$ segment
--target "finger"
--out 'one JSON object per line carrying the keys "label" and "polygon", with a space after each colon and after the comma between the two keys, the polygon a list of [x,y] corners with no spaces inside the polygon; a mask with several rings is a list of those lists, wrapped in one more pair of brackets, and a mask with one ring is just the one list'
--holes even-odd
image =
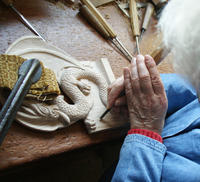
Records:
{"label": "finger", "polygon": [[160,75],[157,69],[156,64],[152,57],[148,55],[146,55],[145,58],[145,63],[149,72],[151,79],[152,86],[155,94],[162,94],[166,91],[164,91],[164,87],[160,77]]}
{"label": "finger", "polygon": [[139,80],[140,86],[142,93],[146,94],[147,95],[152,95],[154,92],[153,91],[150,75],[148,70],[145,64],[144,57],[142,55],[138,55],[136,59],[137,66],[138,70]]}
{"label": "finger", "polygon": [[120,113],[124,115],[123,116],[127,117],[126,116],[128,117],[129,113],[128,112],[128,107],[127,106],[123,106],[121,107],[120,108]]}
{"label": "finger", "polygon": [[128,107],[129,109],[131,106],[131,102],[134,97],[133,94],[131,79],[130,73],[128,68],[124,68],[124,73],[123,71],[124,75],[124,80],[125,90],[126,96]]}
{"label": "finger", "polygon": [[109,85],[107,89],[108,93],[109,95],[109,93],[112,89],[114,86],[114,84],[115,86],[117,82],[119,82],[123,83],[124,79],[123,80],[123,76],[122,76],[118,78]]}
{"label": "finger", "polygon": [[124,89],[124,79],[125,78],[121,77],[119,78],[110,85],[111,89],[109,89],[110,91],[109,90],[108,95],[107,108],[111,108],[114,104],[116,99],[118,98],[120,94]]}
{"label": "finger", "polygon": [[110,84],[107,89],[107,93],[109,94],[112,88],[112,86]]}
{"label": "finger", "polygon": [[117,98],[114,105],[117,107],[121,106],[125,106],[127,104],[125,94],[124,96]]}
{"label": "finger", "polygon": [[132,89],[135,95],[138,95],[136,94],[140,93],[140,88],[139,79],[137,67],[136,61],[136,57],[135,59],[134,57],[131,63],[131,77]]}
{"label": "finger", "polygon": [[113,114],[120,113],[120,107],[114,107],[116,106],[112,107],[111,112]]}

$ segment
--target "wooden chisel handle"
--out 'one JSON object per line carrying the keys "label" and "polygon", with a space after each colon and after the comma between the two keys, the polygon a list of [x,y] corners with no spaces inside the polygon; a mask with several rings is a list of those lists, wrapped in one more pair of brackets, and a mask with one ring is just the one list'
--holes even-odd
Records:
{"label": "wooden chisel handle", "polygon": [[147,3],[146,11],[145,14],[142,26],[142,29],[145,30],[147,29],[149,23],[154,10],[154,7],[152,3]]}
{"label": "wooden chisel handle", "polygon": [[94,15],[106,30],[109,34],[110,36],[108,37],[115,38],[116,38],[116,35],[110,26],[103,17],[98,11],[94,5],[88,0],[82,0],[80,1],[88,7],[88,8]]}
{"label": "wooden chisel handle", "polygon": [[134,0],[130,0],[129,7],[131,21],[131,25],[134,37],[135,36],[140,36],[140,31],[138,17],[137,10],[136,1]]}
{"label": "wooden chisel handle", "polygon": [[79,10],[80,14],[87,20],[90,25],[91,23],[91,26],[97,30],[105,39],[109,39],[109,34],[103,26],[98,20],[92,13],[86,5],[82,5],[80,9]]}
{"label": "wooden chisel handle", "polygon": [[157,66],[167,55],[168,55],[170,51],[166,49],[161,45],[159,46],[150,54],[152,58],[153,58],[156,63]]}

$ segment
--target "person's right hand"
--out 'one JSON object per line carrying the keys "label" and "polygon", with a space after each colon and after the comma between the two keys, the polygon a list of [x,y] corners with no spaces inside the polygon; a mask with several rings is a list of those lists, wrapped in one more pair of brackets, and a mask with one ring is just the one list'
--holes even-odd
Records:
{"label": "person's right hand", "polygon": [[153,131],[157,133],[161,134],[164,123],[166,113],[168,104],[166,94],[159,74],[154,61],[152,57],[148,56],[143,57],[142,55],[138,55],[137,58],[132,61],[131,68],[124,68],[124,79],[125,93],[127,102],[130,121],[131,128],[136,129],[145,129]]}
{"label": "person's right hand", "polygon": [[[149,55],[144,57],[140,55],[132,64],[130,71],[127,67],[124,71],[124,75],[117,79],[109,86],[108,91],[108,103],[107,107],[109,108],[113,107],[126,108],[126,112],[128,109],[131,124],[131,128],[140,128],[152,130],[158,133],[161,133],[164,122],[164,118],[166,113],[167,105],[167,100],[163,85],[162,83],[154,61]],[[125,84],[126,82],[127,91],[126,96],[120,96],[120,94],[125,92]],[[138,86],[137,90],[133,89],[137,83]],[[146,79],[147,88],[144,87],[145,79]],[[133,78],[133,75],[137,75],[137,78]],[[140,77],[144,77],[144,73],[146,78],[144,79]],[[127,105],[130,107],[127,109]]]}

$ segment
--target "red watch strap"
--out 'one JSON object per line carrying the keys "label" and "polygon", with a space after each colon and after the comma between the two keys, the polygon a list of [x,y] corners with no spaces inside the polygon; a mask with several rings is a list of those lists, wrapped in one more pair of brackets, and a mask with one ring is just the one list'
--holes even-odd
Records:
{"label": "red watch strap", "polygon": [[131,129],[128,131],[128,135],[131,134],[139,134],[149,137],[158,141],[162,143],[163,143],[162,137],[157,133],[150,130],[142,129]]}

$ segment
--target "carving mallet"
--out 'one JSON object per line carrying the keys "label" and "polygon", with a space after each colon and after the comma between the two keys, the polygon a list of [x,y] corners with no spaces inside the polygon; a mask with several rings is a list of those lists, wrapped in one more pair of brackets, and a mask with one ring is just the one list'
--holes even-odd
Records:
{"label": "carving mallet", "polygon": [[[81,0],[81,2],[88,8],[84,8],[84,11],[88,11],[87,16],[84,17],[89,21],[92,19],[96,21],[91,22],[91,23],[96,29],[100,26],[96,25],[99,24],[105,29],[100,28],[98,31],[101,32],[105,32],[100,34],[102,34],[106,35],[106,38],[109,34],[108,39],[112,41],[112,42],[129,61],[131,61],[133,57],[132,56],[124,46],[119,40],[117,37],[116,33],[113,30],[103,17],[89,0]],[[89,17],[91,16],[92,18]],[[105,33],[106,32],[108,33]]]}
{"label": "carving mallet", "polygon": [[22,64],[19,68],[18,75],[18,79],[3,107],[0,113],[0,145],[2,144],[3,140],[9,129],[16,115],[16,114],[22,103],[24,98],[28,92],[32,84],[36,82],[40,79],[42,72],[42,68],[39,61],[36,59],[29,59],[22,63]]}
{"label": "carving mallet", "polygon": [[38,36],[44,41],[46,40],[41,36],[41,35],[31,24],[18,10],[14,7],[13,2],[12,0],[2,0],[3,3],[7,6],[11,8],[17,15],[21,20],[34,34]]}
{"label": "carving mallet", "polygon": [[131,26],[133,34],[133,35],[135,38],[136,42],[137,54],[140,54],[139,41],[140,31],[138,17],[137,8],[136,1],[134,0],[130,0],[129,4],[129,8],[131,21]]}

